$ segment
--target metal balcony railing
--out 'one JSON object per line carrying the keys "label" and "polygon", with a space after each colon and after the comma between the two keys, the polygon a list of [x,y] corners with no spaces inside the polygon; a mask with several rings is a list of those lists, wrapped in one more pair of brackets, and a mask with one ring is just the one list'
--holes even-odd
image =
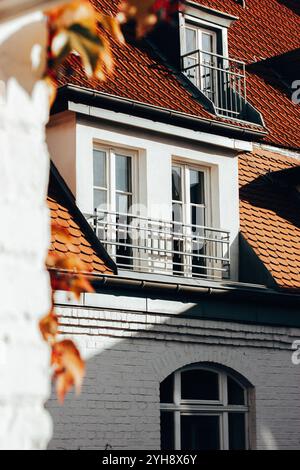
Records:
{"label": "metal balcony railing", "polygon": [[200,50],[196,50],[182,55],[181,59],[182,69],[183,73],[214,103],[217,113],[223,116],[236,118],[240,118],[243,114],[245,103],[247,98],[246,93],[246,86],[245,63],[241,61],[216,54],[207,52]]}
{"label": "metal balcony railing", "polygon": [[105,211],[95,211],[94,215],[85,215],[94,229],[97,235],[119,268],[141,272],[173,275],[189,277],[220,279],[229,277],[230,255],[229,232],[224,230],[195,225],[188,225],[180,222],[164,221],[128,214]]}

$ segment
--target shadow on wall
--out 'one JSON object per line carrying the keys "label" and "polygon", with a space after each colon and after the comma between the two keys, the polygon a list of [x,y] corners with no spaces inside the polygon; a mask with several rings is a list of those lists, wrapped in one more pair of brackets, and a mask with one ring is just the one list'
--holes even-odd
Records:
{"label": "shadow on wall", "polygon": [[[196,363],[216,363],[236,371],[255,384],[259,367],[256,348],[248,349],[241,339],[239,328],[234,328],[228,334],[228,326],[223,323],[223,331],[217,325],[198,323],[179,315],[167,319],[166,315],[147,315],[131,313],[131,332],[126,321],[126,313],[115,312],[116,317],[112,320],[108,312],[93,310],[93,321],[83,310],[79,317],[87,325],[85,335],[83,331],[84,325],[72,327],[74,333],[78,327],[76,341],[87,358],[87,371],[81,395],[77,397],[72,393],[67,396],[64,406],[59,405],[53,392],[46,406],[53,418],[54,433],[48,448],[63,449],[129,449],[156,450],[160,448],[160,405],[159,388],[160,382],[173,372],[186,365]],[[94,326],[100,316],[104,320],[100,326]],[[265,350],[260,350],[259,355],[260,360],[264,356]],[[66,315],[62,317],[61,323],[67,324]],[[184,313],[193,315],[194,307]],[[132,336],[123,337],[126,332]],[[189,331],[194,325],[194,332]]]}
{"label": "shadow on wall", "polygon": [[[108,449],[155,450],[160,449],[160,406],[159,385],[164,378],[179,368],[194,362],[203,362],[207,357],[208,346],[185,344],[179,345],[174,342],[167,342],[148,339],[142,340],[142,333],[134,338],[124,340],[100,337],[87,339],[87,344],[95,349],[95,342],[100,350],[100,343],[105,343],[105,348],[101,352],[87,360],[87,372],[81,395],[77,397],[72,393],[67,397],[64,405],[60,407],[53,391],[51,397],[46,406],[52,416],[54,428],[53,438],[49,444],[50,449],[96,449],[101,450]],[[80,343],[81,349],[84,344]]]}

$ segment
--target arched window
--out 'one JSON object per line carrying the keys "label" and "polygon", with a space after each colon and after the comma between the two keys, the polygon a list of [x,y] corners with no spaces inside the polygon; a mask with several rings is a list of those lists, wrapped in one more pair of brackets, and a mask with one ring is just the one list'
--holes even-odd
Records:
{"label": "arched window", "polygon": [[170,375],[161,383],[160,390],[161,424],[161,449],[168,450],[241,450],[249,448],[248,443],[248,400],[247,385],[243,384],[240,378],[225,369],[207,365],[192,365],[177,371]]}

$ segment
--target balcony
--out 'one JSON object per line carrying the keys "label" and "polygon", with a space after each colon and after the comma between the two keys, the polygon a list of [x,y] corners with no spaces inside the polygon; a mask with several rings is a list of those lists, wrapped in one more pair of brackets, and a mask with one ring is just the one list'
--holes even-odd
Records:
{"label": "balcony", "polygon": [[217,114],[226,117],[237,118],[242,119],[244,114],[246,100],[246,84],[245,65],[243,62],[213,53],[202,51],[204,50],[195,50],[182,55],[181,60],[182,71],[197,88],[214,104]]}
{"label": "balcony", "polygon": [[86,215],[89,222],[106,249],[116,263],[119,269],[130,270],[137,272],[163,274],[178,276],[221,280],[230,276],[230,238],[229,231],[196,225],[187,225],[180,222],[164,221],[128,214],[105,211],[95,211],[94,215]]}

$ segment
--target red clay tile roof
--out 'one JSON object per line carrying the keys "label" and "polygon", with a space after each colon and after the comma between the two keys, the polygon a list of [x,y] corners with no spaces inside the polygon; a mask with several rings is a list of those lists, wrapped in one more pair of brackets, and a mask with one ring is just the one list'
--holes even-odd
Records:
{"label": "red clay tile roof", "polygon": [[[68,78],[63,74],[60,79],[60,85],[71,84],[93,89],[113,95],[130,99],[211,120],[224,121],[224,119],[213,115],[205,109],[180,82],[174,73],[157,59],[145,45],[139,47],[128,44],[122,47],[113,42],[114,54],[116,58],[116,67],[114,76],[101,83],[86,78],[81,68],[79,58],[73,55],[68,63],[72,71],[72,76]],[[297,5],[291,0],[246,0],[246,9],[235,0],[196,0],[198,3],[239,17],[229,29],[229,51],[231,56],[250,64],[300,47],[300,17],[296,12]],[[269,133],[264,140],[269,143],[287,147],[300,148],[300,134],[297,130],[300,126],[300,106],[292,103],[291,99],[275,81],[271,82],[266,76],[256,74],[253,70],[248,72],[247,90],[249,102],[261,112]],[[90,0],[96,7],[107,13],[115,13],[118,3],[111,0]],[[235,126],[249,128],[247,124],[235,121],[231,121]]]}
{"label": "red clay tile roof", "polygon": [[300,160],[296,160],[283,155],[259,149],[239,156],[240,209],[240,220],[241,232],[258,257],[266,267],[279,287],[289,289],[300,289],[300,199],[292,195],[288,190],[282,189],[272,181],[272,172],[296,167],[300,165]]}
{"label": "red clay tile roof", "polygon": [[[291,0],[246,0],[246,9],[234,0],[194,0],[200,4],[239,17],[230,27],[228,40],[229,46],[229,54],[233,57],[244,61],[249,64],[286,53],[300,47],[300,8],[298,2]],[[247,84],[248,100],[256,109],[262,113],[269,135],[265,137],[264,141],[277,145],[295,148],[300,148],[300,135],[298,131],[300,124],[300,106],[293,103],[274,76],[271,83],[267,74],[256,74],[252,71],[248,73]]]}
{"label": "red clay tile roof", "polygon": [[71,253],[75,253],[93,272],[104,274],[114,274],[114,264],[107,254],[90,227],[78,210],[71,194],[68,194],[68,188],[63,188],[64,182],[62,183],[61,177],[57,174],[57,170],[52,167],[48,192],[48,196],[47,200],[51,216],[51,221],[64,227],[67,228],[72,237],[72,250],[64,243],[59,234],[52,234],[50,251],[58,254],[67,256]]}
{"label": "red clay tile roof", "polygon": [[238,17],[239,19],[232,24],[229,30],[229,49],[230,55],[246,62],[251,63],[282,54],[289,51],[300,47],[300,37],[299,33],[300,25],[300,16],[296,12],[296,8],[287,7],[293,3],[287,0],[246,0],[246,8],[244,8],[235,0],[192,0],[197,3]]}

